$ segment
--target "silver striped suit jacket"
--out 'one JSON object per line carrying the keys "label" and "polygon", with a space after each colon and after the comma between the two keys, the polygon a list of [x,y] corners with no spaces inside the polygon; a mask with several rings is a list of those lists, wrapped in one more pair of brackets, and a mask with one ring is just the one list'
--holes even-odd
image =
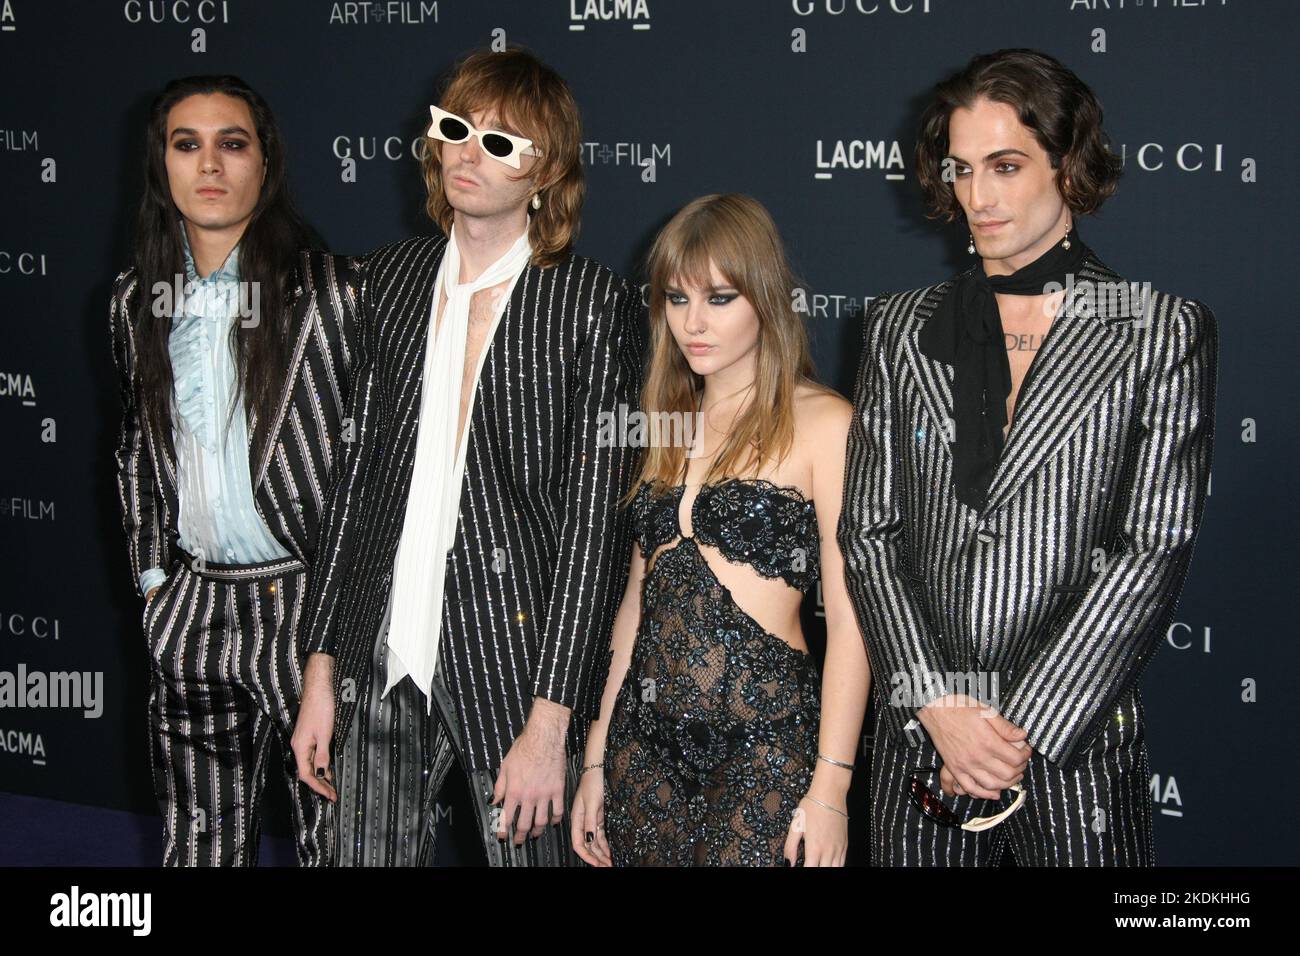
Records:
{"label": "silver striped suit jacket", "polygon": [[905,742],[917,709],[952,690],[949,676],[977,671],[997,674],[1000,710],[1045,758],[1069,770],[1112,713],[1136,713],[1137,681],[1168,627],[1183,585],[1202,518],[1211,462],[1218,346],[1214,313],[1195,300],[1151,292],[1145,317],[1116,295],[1095,294],[1125,281],[1090,254],[1032,364],[1018,396],[1015,419],[982,511],[958,502],[952,485],[951,425],[953,368],[920,352],[916,336],[952,283],[877,298],[866,315],[865,346],[855,388],[855,413],[848,444],[844,504],[838,530],[851,596],[867,645],[880,712],[891,735]]}
{"label": "silver striped suit jacket", "polygon": [[[258,421],[256,409],[249,415],[250,467],[256,508],[273,535],[290,554],[309,565],[315,553],[321,517],[333,474],[337,438],[349,395],[349,371],[353,358],[358,277],[354,259],[305,249],[299,258],[298,281],[287,302],[292,318],[293,352],[283,394],[275,410],[274,439],[258,459],[251,440]],[[115,279],[110,306],[110,327],[123,413],[115,454],[117,484],[134,585],[138,593],[140,573],[155,566],[170,572],[180,555],[177,540],[178,499],[175,457],[157,424],[148,420],[139,401],[132,316],[139,284],[132,268]]]}
{"label": "silver striped suit jacket", "polygon": [[[588,720],[599,703],[614,617],[625,586],[632,542],[630,514],[615,503],[630,488],[638,449],[601,440],[600,415],[638,406],[642,372],[641,299],[639,289],[592,259],[573,256],[544,270],[531,264],[520,274],[488,350],[470,414],[457,536],[447,562],[439,661],[456,703],[471,769],[495,772],[522,728],[535,695],[571,707],[568,752],[581,754]],[[434,282],[447,240],[443,236],[403,239],[365,257],[360,297],[362,339],[350,416],[355,432],[345,451],[310,588],[313,617],[304,632],[305,650],[334,654],[337,698],[334,747],[341,748],[365,687],[389,594],[411,480]]]}

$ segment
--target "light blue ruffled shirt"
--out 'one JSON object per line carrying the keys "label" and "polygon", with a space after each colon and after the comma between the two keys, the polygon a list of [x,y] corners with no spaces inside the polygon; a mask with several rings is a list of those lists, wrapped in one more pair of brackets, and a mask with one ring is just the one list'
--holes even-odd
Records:
{"label": "light blue ruffled shirt", "polygon": [[[242,399],[233,416],[228,414],[234,399],[238,369],[231,343],[231,332],[240,318],[238,245],[221,266],[206,278],[198,277],[185,227],[182,223],[186,277],[191,285],[173,319],[169,340],[175,391],[174,440],[177,456],[177,482],[179,495],[178,542],[182,549],[211,563],[245,564],[291,557],[269,530],[256,508],[249,463],[247,422]],[[144,593],[165,580],[168,572],[158,567],[142,572],[140,582]]]}

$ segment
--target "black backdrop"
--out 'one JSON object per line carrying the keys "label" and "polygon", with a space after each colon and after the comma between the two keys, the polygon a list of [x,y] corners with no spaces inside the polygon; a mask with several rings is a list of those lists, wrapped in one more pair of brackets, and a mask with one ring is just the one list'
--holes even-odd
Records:
{"label": "black backdrop", "polygon": [[[1208,514],[1175,625],[1145,676],[1158,861],[1167,864],[1296,863],[1298,831],[1286,796],[1300,783],[1294,763],[1296,633],[1290,608],[1295,578],[1296,508],[1289,502],[1297,459],[1296,315],[1291,296],[1297,262],[1295,153],[1297,4],[1284,0],[588,0],[439,0],[435,2],[0,0],[0,310],[0,670],[103,672],[103,712],[95,718],[70,709],[0,708],[0,789],[150,813],[140,600],[133,595],[112,480],[112,447],[120,417],[108,341],[108,285],[127,260],[147,102],[171,76],[234,71],[268,97],[287,135],[292,185],[299,203],[333,250],[356,254],[405,235],[430,232],[412,148],[425,127],[437,80],[462,52],[494,42],[525,43],[567,77],[584,113],[589,196],[578,250],[635,276],[652,233],[684,202],[707,191],[747,191],[769,206],[809,287],[809,325],[822,377],[848,394],[858,356],[862,308],[871,295],[931,283],[964,267],[966,235],[924,219],[911,163],[915,121],[930,85],[978,52],[1008,46],[1039,47],[1076,69],[1101,96],[1113,145],[1126,159],[1120,193],[1080,232],[1125,277],[1209,302],[1221,324],[1218,430]],[[861,861],[866,817],[855,799],[854,858]]]}

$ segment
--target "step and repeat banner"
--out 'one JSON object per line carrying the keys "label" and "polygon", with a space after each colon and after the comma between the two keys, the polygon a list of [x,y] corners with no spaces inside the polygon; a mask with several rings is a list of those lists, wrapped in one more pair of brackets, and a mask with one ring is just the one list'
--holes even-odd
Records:
{"label": "step and repeat banner", "polygon": [[[1295,817],[1268,798],[1296,789],[1296,616],[1298,340],[1293,282],[1300,262],[1294,109],[1299,8],[1287,0],[358,0],[0,0],[0,647],[0,790],[152,814],[146,712],[148,663],[113,483],[113,454],[120,414],[107,325],[110,282],[127,265],[148,102],[173,76],[235,72],[269,99],[287,139],[290,177],[296,202],[333,251],[358,254],[407,235],[431,233],[416,156],[441,76],[471,49],[522,43],[566,77],[582,109],[588,194],[578,249],[639,280],[650,239],[679,206],[706,192],[748,192],[772,211],[807,290],[807,322],[822,379],[849,396],[860,352],[863,312],[873,295],[930,284],[967,267],[966,232],[925,219],[912,161],[917,119],[932,85],[977,53],[1005,47],[1035,47],[1063,60],[1099,93],[1112,146],[1125,162],[1119,193],[1079,232],[1121,275],[1208,303],[1221,330],[1217,433],[1207,516],[1176,618],[1144,676],[1157,859],[1161,864],[1294,864],[1300,856]],[[853,862],[866,862],[865,755],[853,799]],[[280,783],[270,774],[270,831],[286,832]],[[818,596],[805,609],[811,644],[825,641]],[[41,700],[24,693],[36,680],[80,692]]]}

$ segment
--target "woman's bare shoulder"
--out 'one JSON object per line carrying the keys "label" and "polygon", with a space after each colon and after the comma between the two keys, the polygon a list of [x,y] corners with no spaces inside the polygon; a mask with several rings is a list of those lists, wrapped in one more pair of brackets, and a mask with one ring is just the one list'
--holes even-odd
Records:
{"label": "woman's bare shoulder", "polygon": [[852,416],[852,404],[843,396],[832,389],[802,384],[796,390],[794,401],[794,416],[797,435],[816,441],[839,434],[847,434],[848,426]]}

